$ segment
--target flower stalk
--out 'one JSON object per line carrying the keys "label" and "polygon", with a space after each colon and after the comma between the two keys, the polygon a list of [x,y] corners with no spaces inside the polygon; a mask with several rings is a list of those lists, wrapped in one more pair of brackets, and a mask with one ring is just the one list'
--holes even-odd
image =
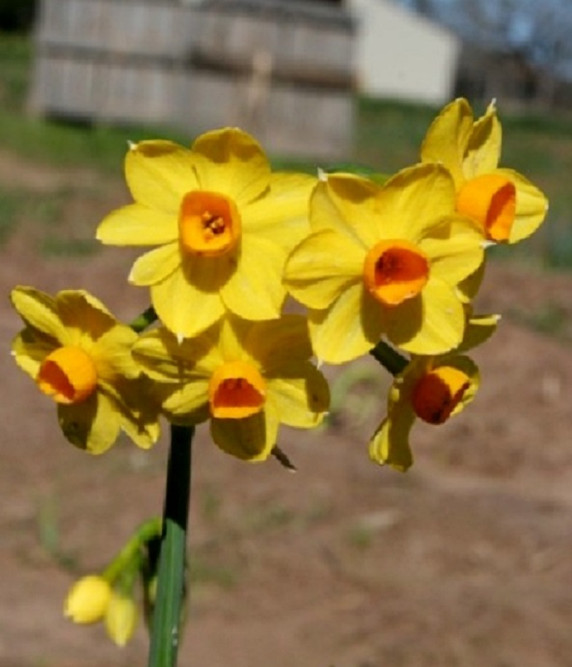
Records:
{"label": "flower stalk", "polygon": [[407,359],[384,341],[380,341],[370,350],[370,354],[390,373],[395,376],[401,373],[406,367],[408,363]]}
{"label": "flower stalk", "polygon": [[163,530],[160,548],[157,594],[153,614],[151,640],[148,667],[172,667],[176,666],[180,637],[180,620],[185,591],[186,549],[187,528],[190,499],[191,471],[191,449],[194,432],[194,427],[171,425],[171,439],[167,473],[163,519]]}

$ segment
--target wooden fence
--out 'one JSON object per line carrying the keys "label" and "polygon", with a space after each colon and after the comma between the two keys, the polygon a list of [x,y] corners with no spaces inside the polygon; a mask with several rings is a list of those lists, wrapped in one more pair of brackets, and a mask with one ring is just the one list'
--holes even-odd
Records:
{"label": "wooden fence", "polygon": [[199,5],[185,5],[173,0],[41,0],[35,36],[36,55],[30,106],[37,114],[99,122],[173,125],[194,133],[225,125],[239,126],[253,133],[270,152],[303,157],[344,158],[351,150],[354,118],[353,97],[353,25],[343,10],[307,0],[207,0]]}

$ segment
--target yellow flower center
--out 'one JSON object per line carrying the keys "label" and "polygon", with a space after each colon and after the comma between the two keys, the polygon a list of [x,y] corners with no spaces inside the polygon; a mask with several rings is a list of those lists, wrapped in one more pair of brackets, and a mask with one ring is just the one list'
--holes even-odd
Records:
{"label": "yellow flower center", "polygon": [[66,404],[73,404],[82,402],[92,394],[97,385],[97,372],[92,358],[81,348],[74,346],[65,346],[55,350],[46,357],[40,367],[36,380],[39,389],[59,403]]}
{"label": "yellow flower center", "polygon": [[419,418],[431,424],[441,424],[445,422],[462,399],[465,392],[471,384],[469,376],[462,371],[452,366],[442,366],[427,373],[417,381],[412,394],[412,404],[414,411]]}
{"label": "yellow flower center", "polygon": [[219,193],[204,191],[191,191],[185,195],[182,201],[179,213],[179,236],[181,245],[184,250],[192,254],[210,257],[220,256],[232,250],[237,244],[240,238],[241,230],[241,221],[237,206],[233,200]]}
{"label": "yellow flower center", "polygon": [[403,240],[385,240],[379,242],[369,250],[365,260],[363,271],[365,285],[371,294],[384,305],[391,306],[397,305],[419,294],[426,283],[429,275],[429,261],[423,252],[410,242]]}
{"label": "yellow flower center", "polygon": [[228,362],[217,368],[211,377],[208,390],[211,413],[214,417],[226,419],[238,419],[250,416],[261,411],[265,402],[266,390],[266,383],[258,370],[253,364],[243,361]]}
{"label": "yellow flower center", "polygon": [[484,174],[468,181],[463,185],[457,195],[457,211],[479,222],[483,227],[488,239],[497,242],[505,241],[509,239],[516,212],[516,189],[513,183],[500,174]]}

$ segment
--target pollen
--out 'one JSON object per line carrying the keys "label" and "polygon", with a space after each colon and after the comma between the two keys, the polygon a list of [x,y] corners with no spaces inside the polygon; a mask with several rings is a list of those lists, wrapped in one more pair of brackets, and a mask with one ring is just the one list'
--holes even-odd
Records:
{"label": "pollen", "polygon": [[385,240],[378,243],[370,249],[365,259],[363,271],[364,281],[368,290],[378,301],[388,306],[395,306],[418,295],[426,284],[429,276],[429,261],[423,252],[410,242],[403,240]]}
{"label": "pollen", "polygon": [[185,195],[182,201],[179,213],[179,236],[182,249],[191,254],[209,257],[221,256],[229,252],[238,244],[241,233],[241,219],[236,205],[233,200],[219,193],[204,191],[191,191]]}
{"label": "pollen", "polygon": [[428,372],[417,381],[412,394],[412,406],[417,416],[428,423],[433,424],[442,424],[448,419],[459,404],[471,383],[469,376],[459,369],[451,366],[442,366]]}
{"label": "pollen", "polygon": [[241,419],[260,412],[264,406],[266,394],[266,383],[259,371],[252,363],[240,360],[225,363],[217,368],[211,377],[208,390],[210,407],[212,416],[224,419]]}
{"label": "pollen", "polygon": [[58,403],[65,404],[74,404],[82,402],[92,394],[97,386],[97,373],[95,365],[91,357],[81,348],[74,346],[65,346],[57,349],[46,357],[40,367],[36,380],[39,389]]}
{"label": "pollen", "polygon": [[494,242],[501,242],[509,240],[516,213],[516,189],[513,183],[503,175],[494,173],[479,176],[466,182],[461,188],[457,196],[457,211],[475,220],[481,224],[488,239]]}

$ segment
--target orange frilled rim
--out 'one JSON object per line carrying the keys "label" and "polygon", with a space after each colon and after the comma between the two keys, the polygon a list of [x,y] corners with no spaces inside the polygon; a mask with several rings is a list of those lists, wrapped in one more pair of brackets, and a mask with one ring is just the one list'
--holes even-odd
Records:
{"label": "orange frilled rim", "polygon": [[370,293],[380,302],[388,306],[395,306],[419,294],[427,282],[429,275],[429,262],[425,254],[413,244],[404,240],[382,240],[371,248],[366,257],[363,270],[365,284]]}

